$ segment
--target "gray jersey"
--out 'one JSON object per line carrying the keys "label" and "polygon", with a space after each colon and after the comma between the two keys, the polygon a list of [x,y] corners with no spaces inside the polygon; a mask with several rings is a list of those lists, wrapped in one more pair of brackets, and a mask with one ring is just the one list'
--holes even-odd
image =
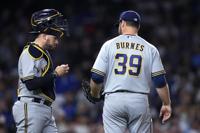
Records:
{"label": "gray jersey", "polygon": [[105,82],[104,93],[113,92],[120,90],[126,90],[135,92],[148,93],[150,92],[151,80],[153,76],[159,75],[165,73],[157,48],[152,45],[139,36],[124,35],[120,35],[104,43],[100,51],[91,71],[101,75],[105,76]]}
{"label": "gray jersey", "polygon": [[[46,99],[50,101],[53,101],[55,97],[54,90],[54,83],[51,84],[53,84],[53,88],[39,88],[35,90],[32,91],[28,90],[26,86],[23,82],[24,81],[32,79],[35,77],[41,77],[45,75],[50,71],[52,71],[49,69],[52,69],[52,64],[50,56],[48,52],[41,49],[39,46],[30,44],[26,46],[20,56],[18,64],[19,81],[18,82],[18,95],[19,97],[24,96],[36,97]],[[35,54],[33,57],[33,53]],[[43,90],[46,89],[45,91]]]}

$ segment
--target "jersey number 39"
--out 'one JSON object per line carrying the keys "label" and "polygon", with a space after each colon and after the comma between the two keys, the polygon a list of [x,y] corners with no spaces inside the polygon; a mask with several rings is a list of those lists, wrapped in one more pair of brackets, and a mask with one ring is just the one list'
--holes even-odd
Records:
{"label": "jersey number 39", "polygon": [[125,54],[118,54],[120,53],[116,54],[115,58],[115,62],[116,60],[118,64],[117,65],[115,69],[114,70],[115,74],[122,75],[124,75],[127,71],[129,75],[135,76],[139,76],[141,68],[142,60],[142,56],[140,55],[130,55],[130,57]]}

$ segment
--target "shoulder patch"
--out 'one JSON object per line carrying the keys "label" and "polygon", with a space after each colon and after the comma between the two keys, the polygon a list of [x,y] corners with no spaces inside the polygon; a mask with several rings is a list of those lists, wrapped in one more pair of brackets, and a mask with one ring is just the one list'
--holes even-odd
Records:
{"label": "shoulder patch", "polygon": [[43,54],[38,48],[33,45],[29,45],[28,51],[31,57],[37,60],[41,58]]}

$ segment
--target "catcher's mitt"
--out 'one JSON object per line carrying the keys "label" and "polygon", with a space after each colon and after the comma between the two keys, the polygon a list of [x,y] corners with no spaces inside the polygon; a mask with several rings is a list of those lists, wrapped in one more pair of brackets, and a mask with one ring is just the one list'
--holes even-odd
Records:
{"label": "catcher's mitt", "polygon": [[90,86],[88,81],[83,80],[82,83],[82,89],[85,96],[88,100],[90,102],[94,104],[97,102],[99,102],[104,99],[104,94],[103,96],[101,92],[100,96],[101,94],[100,98],[96,98],[92,96],[90,92],[91,90]]}

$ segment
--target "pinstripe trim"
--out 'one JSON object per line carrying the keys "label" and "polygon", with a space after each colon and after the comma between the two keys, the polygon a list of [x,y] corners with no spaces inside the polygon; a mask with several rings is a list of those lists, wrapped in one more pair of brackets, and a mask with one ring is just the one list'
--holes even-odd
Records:
{"label": "pinstripe trim", "polygon": [[21,79],[23,82],[27,80],[33,79],[34,77],[34,75],[32,75],[25,77],[21,78]]}
{"label": "pinstripe trim", "polygon": [[49,56],[45,53],[45,51],[38,46],[36,45],[32,45],[35,47],[43,53],[47,58],[47,66],[45,70],[42,74],[43,77],[45,74],[46,74],[50,67],[50,62],[51,64]]}
{"label": "pinstripe trim", "polygon": [[162,71],[155,72],[151,74],[152,76],[153,77],[167,73],[164,71],[166,70],[160,70]]}
{"label": "pinstripe trim", "polygon": [[150,128],[150,133],[153,133],[153,121],[151,117]]}
{"label": "pinstripe trim", "polygon": [[92,68],[91,71],[92,72],[93,72],[100,75],[104,76],[105,74],[105,73],[96,69]]}
{"label": "pinstripe trim", "polygon": [[29,47],[28,43],[24,46],[23,50],[27,49]]}
{"label": "pinstripe trim", "polygon": [[90,71],[92,72],[102,76],[104,76],[104,74],[97,71]]}
{"label": "pinstripe trim", "polygon": [[23,132],[27,133],[28,131],[28,116],[27,103],[25,103],[24,106],[24,110],[25,122],[25,126],[24,124],[25,131]]}
{"label": "pinstripe trim", "polygon": [[[41,53],[40,57],[35,58],[33,55],[32,57],[32,55],[29,50],[30,50],[30,44],[27,49],[29,49],[27,51],[30,56],[35,60],[37,60],[41,59],[41,58],[43,55],[43,53]],[[31,46],[35,47],[37,49],[34,45]],[[40,50],[40,52],[41,52],[41,51]]]}

